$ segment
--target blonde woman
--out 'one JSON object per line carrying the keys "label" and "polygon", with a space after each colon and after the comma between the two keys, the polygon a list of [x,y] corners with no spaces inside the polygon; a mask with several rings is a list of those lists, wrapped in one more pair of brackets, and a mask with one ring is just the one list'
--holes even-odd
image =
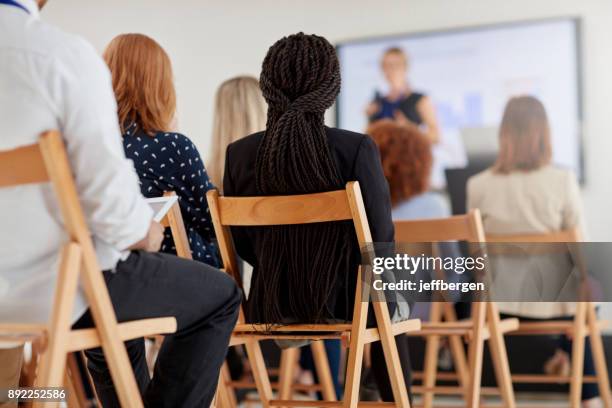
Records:
{"label": "blonde woman", "polygon": [[265,129],[266,121],[266,105],[259,86],[259,81],[253,76],[239,76],[227,80],[220,85],[216,93],[212,138],[212,150],[210,162],[207,167],[211,180],[215,186],[222,186],[222,182],[225,163],[225,151],[229,144],[245,136]]}

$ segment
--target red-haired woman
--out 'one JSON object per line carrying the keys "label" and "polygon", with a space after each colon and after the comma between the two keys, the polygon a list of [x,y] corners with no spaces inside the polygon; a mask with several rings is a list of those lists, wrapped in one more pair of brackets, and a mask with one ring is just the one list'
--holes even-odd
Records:
{"label": "red-haired woman", "polygon": [[[141,191],[145,197],[160,197],[166,191],[173,191],[177,193],[192,253],[194,259],[218,267],[217,249],[214,240],[214,231],[205,198],[206,192],[214,187],[210,181],[198,150],[189,138],[179,133],[173,132],[176,107],[176,100],[170,59],[164,50],[156,41],[142,34],[123,34],[114,38],[104,51],[104,58],[111,71],[113,86],[118,106],[118,114],[123,136],[123,144],[126,156],[133,161],[140,180]],[[167,232],[161,248],[161,252],[176,253],[171,234]]]}
{"label": "red-haired woman", "polygon": [[434,192],[428,191],[432,165],[431,141],[415,126],[410,124],[401,124],[388,119],[383,119],[372,124],[368,129],[368,134],[373,138],[379,149],[385,177],[389,185],[392,207],[392,216],[394,220],[444,217],[450,215],[450,211],[443,197]]}

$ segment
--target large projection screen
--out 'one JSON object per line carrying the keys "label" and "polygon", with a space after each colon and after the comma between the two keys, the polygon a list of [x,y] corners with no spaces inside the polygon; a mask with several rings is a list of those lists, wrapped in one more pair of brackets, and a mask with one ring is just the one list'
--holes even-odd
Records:
{"label": "large projection screen", "polygon": [[446,168],[466,166],[471,151],[495,149],[498,128],[506,101],[514,95],[528,94],[538,97],[547,109],[551,126],[554,164],[573,169],[582,180],[580,71],[579,54],[580,26],[578,18],[563,18],[489,26],[348,41],[338,45],[342,77],[342,89],[337,101],[336,111],[337,127],[362,132],[368,127],[364,109],[377,91],[385,95],[387,87],[380,68],[380,58],[388,47],[399,46],[408,53],[410,61],[409,82],[413,90],[429,95],[433,100],[442,131],[443,142],[434,148],[436,159]]}

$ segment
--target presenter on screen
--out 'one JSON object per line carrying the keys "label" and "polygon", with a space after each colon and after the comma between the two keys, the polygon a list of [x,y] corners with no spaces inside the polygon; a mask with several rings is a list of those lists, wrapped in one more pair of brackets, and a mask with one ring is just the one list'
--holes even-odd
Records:
{"label": "presenter on screen", "polygon": [[433,145],[439,142],[439,128],[432,101],[429,97],[421,93],[413,92],[408,82],[408,57],[404,51],[396,46],[386,50],[383,55],[381,65],[385,78],[389,85],[389,91],[387,95],[383,95],[377,90],[373,99],[366,109],[366,114],[371,122],[382,119],[393,119],[401,123],[410,123],[419,127]]}

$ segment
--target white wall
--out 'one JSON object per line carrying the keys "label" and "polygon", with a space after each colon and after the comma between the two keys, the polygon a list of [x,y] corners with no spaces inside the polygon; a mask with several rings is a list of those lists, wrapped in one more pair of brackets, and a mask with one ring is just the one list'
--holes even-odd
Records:
{"label": "white wall", "polygon": [[[50,0],[43,13],[43,17],[69,31],[83,35],[100,50],[117,34],[128,32],[140,32],[150,35],[163,45],[173,60],[179,104],[179,128],[197,143],[203,156],[208,156],[214,92],[220,82],[237,74],[258,74],[261,62],[269,46],[283,35],[301,31],[323,35],[332,42],[359,37],[559,16],[580,16],[583,20],[584,149],[587,183],[582,189],[589,237],[597,241],[612,241],[612,181],[612,119],[612,46],[609,41],[612,36],[612,0],[291,0],[103,0]],[[612,316],[612,303],[604,308],[603,316]]]}
{"label": "white wall", "polygon": [[152,36],[164,46],[173,60],[179,101],[179,128],[196,142],[205,157],[208,153],[214,90],[220,82],[236,74],[258,74],[261,62],[269,46],[281,36],[299,31],[325,35],[331,42],[358,37],[557,16],[579,16],[583,18],[585,149],[587,183],[584,189],[584,199],[590,239],[602,241],[612,240],[612,190],[610,179],[612,155],[612,48],[609,41],[612,36],[612,1],[608,0],[301,0],[215,0],[139,0],[119,1],[50,0],[43,13],[43,17],[69,31],[83,35],[101,51],[114,35],[126,32],[141,32]]}

